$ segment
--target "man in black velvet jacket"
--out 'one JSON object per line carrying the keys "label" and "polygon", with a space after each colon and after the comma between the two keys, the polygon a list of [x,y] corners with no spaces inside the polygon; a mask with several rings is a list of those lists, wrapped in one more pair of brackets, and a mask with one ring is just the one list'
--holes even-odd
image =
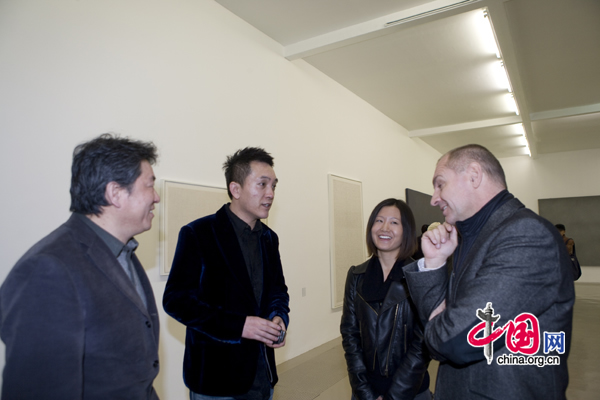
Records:
{"label": "man in black velvet jacket", "polygon": [[[440,361],[435,392],[435,400],[474,399],[490,399],[555,400],[564,399],[568,381],[567,361],[571,336],[574,296],[574,287],[570,259],[558,231],[547,221],[528,209],[507,190],[504,172],[498,160],[483,146],[468,145],[448,152],[438,162],[433,181],[434,189],[431,204],[440,207],[445,217],[445,223],[425,233],[422,239],[424,258],[404,268],[411,295],[425,324],[425,341],[434,359]],[[488,337],[482,328],[495,319],[491,330],[501,334],[501,327],[507,327],[502,336],[488,345],[474,342],[471,334],[478,325],[477,339]],[[446,262],[450,257],[453,268],[450,274]],[[516,323],[515,331],[509,328],[511,320]]]}
{"label": "man in black velvet jacket", "polygon": [[273,158],[262,149],[249,147],[238,151],[227,159],[224,168],[231,203],[225,205],[215,214],[193,221],[181,229],[172,267],[163,298],[163,304],[167,313],[187,327],[184,361],[184,382],[191,392],[191,400],[220,398],[231,399],[266,400],[272,397],[277,378],[273,348],[285,346],[284,334],[288,326],[289,298],[283,275],[278,248],[278,236],[259,220],[268,217],[274,197],[277,180],[273,167]]}

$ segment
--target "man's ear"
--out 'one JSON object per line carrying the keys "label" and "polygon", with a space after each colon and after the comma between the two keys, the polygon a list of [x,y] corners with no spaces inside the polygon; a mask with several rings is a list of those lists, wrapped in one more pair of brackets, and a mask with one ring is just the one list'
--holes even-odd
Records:
{"label": "man's ear", "polygon": [[467,168],[467,171],[469,179],[472,185],[475,189],[479,187],[481,185],[483,178],[483,172],[482,168],[480,164],[476,162],[471,162]]}
{"label": "man's ear", "polygon": [[120,209],[124,190],[125,192],[126,188],[121,187],[117,182],[112,181],[107,184],[105,191],[105,197],[109,205],[115,206],[115,207]]}
{"label": "man's ear", "polygon": [[232,181],[229,185],[229,190],[231,193],[233,198],[237,200],[240,198],[241,194],[241,190],[242,188],[240,184],[236,182]]}

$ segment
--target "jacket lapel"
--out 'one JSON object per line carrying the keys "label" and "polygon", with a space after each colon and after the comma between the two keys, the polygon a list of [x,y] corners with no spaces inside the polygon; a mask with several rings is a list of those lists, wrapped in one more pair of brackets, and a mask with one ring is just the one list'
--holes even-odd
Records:
{"label": "jacket lapel", "polygon": [[[379,314],[383,314],[388,309],[395,306],[405,300],[410,296],[406,286],[406,282],[404,278],[404,274],[402,271],[400,275],[387,277],[392,280],[390,286],[379,310]],[[374,259],[372,258],[355,268],[353,272],[356,275],[360,275],[365,274],[369,265]],[[358,286],[361,292],[364,279],[359,279]],[[409,259],[405,261],[403,265],[405,265],[413,261],[410,257]],[[402,265],[398,265],[397,268],[401,269]]]}
{"label": "jacket lapel", "polygon": [[[111,282],[138,308],[149,318],[148,311],[137,293],[133,284],[115,257],[103,241],[88,227],[74,216],[72,216],[67,223],[74,229],[75,236],[86,250],[86,254],[92,265],[101,271],[107,279]],[[140,264],[135,256],[134,264]],[[147,296],[149,302],[154,296]],[[136,269],[139,276],[139,268]],[[145,290],[147,294],[147,288]]]}
{"label": "jacket lapel", "polygon": [[395,306],[403,302],[409,297],[408,292],[402,283],[398,281],[392,281],[387,294],[380,310],[380,314],[382,314],[390,308]]}
{"label": "jacket lapel", "polygon": [[[158,344],[159,330],[159,325],[158,312],[154,295],[150,282],[147,275],[135,253],[134,253],[132,258],[135,270],[138,276],[146,297],[146,306],[147,304],[146,312],[150,317],[152,322],[153,332]],[[140,304],[135,303],[139,309],[141,302],[141,298],[140,300],[136,290],[136,294],[135,298],[139,300]]]}

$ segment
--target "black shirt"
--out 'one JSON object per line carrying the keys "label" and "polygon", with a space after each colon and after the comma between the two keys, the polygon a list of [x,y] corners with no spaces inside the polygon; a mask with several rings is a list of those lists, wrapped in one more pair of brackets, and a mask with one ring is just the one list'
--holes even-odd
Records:
{"label": "black shirt", "polygon": [[225,209],[231,221],[239,243],[253,288],[257,303],[260,305],[263,287],[263,273],[262,256],[260,243],[260,239],[262,232],[262,222],[256,221],[254,228],[252,230],[249,225],[233,213],[228,206]]}
{"label": "black shirt", "polygon": [[[230,210],[230,203],[225,209],[232,224],[241,249],[257,302],[260,306],[263,288],[263,267],[261,246],[262,222],[257,220],[253,229]],[[271,381],[268,376],[268,372],[265,348],[263,342],[260,345],[261,356],[258,357],[257,366],[257,372],[251,389],[245,395],[233,396],[237,400],[265,400],[270,397],[271,385]]]}

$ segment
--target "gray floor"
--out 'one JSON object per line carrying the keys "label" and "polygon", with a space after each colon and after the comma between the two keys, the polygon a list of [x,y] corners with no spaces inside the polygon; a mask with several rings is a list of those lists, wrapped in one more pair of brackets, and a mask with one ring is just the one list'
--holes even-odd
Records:
{"label": "gray floor", "polygon": [[[279,380],[274,393],[274,400],[349,400],[351,395],[340,337],[278,366]],[[571,400],[595,400],[600,398],[600,345],[598,341],[598,332],[600,332],[600,284],[579,284],[575,285],[577,298],[574,310],[574,316],[570,355],[568,360],[570,381],[566,397]],[[429,369],[432,377],[432,391],[435,384],[435,377],[438,363],[432,362]]]}

